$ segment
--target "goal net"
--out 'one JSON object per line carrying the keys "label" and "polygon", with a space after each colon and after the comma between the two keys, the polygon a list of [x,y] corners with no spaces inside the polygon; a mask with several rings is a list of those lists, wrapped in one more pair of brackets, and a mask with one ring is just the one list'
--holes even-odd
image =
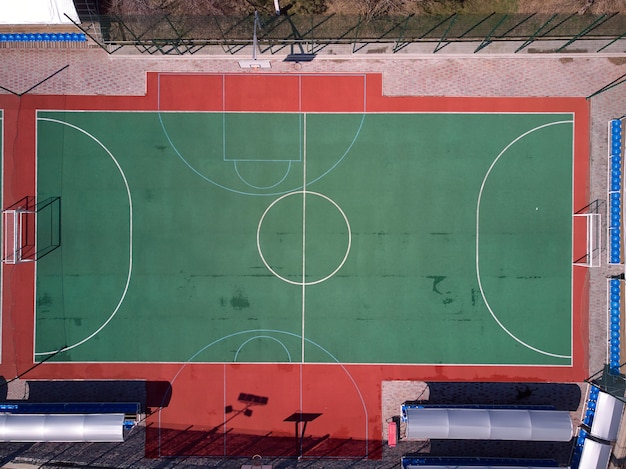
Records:
{"label": "goal net", "polygon": [[574,265],[589,267],[599,267],[601,263],[602,218],[601,213],[604,204],[601,200],[596,200],[574,214],[573,226],[574,230]]}
{"label": "goal net", "polygon": [[13,205],[3,210],[2,217],[3,247],[3,262],[7,264],[14,264],[35,261],[56,249],[60,246],[61,236],[60,214],[61,212],[60,197],[51,197],[40,203],[35,203],[35,197],[25,197]]}

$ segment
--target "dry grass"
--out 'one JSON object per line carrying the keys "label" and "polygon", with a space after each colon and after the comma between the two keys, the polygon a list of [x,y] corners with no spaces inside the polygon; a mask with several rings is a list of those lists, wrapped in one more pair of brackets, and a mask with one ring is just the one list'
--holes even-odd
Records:
{"label": "dry grass", "polygon": [[507,13],[516,11],[516,0],[492,0],[488,1],[480,0],[423,0],[414,3],[411,13],[420,14],[433,14],[437,15],[444,14],[448,15],[454,13],[477,14],[490,13],[494,12],[499,13]]}
{"label": "dry grass", "polygon": [[[254,2],[249,2],[238,0],[109,0],[106,10],[107,13],[121,16],[136,15],[169,14],[174,15],[216,15],[214,16],[246,15],[254,11],[255,7]],[[262,4],[267,2],[256,2]]]}
{"label": "dry grass", "polygon": [[373,16],[385,14],[403,14],[407,12],[408,4],[413,3],[408,1],[398,0],[326,0],[328,13],[348,15],[366,15]]}
{"label": "dry grass", "polygon": [[[295,14],[328,14],[361,15],[370,17],[388,15],[424,14],[447,15],[454,13],[478,14],[485,13],[587,13],[598,14],[626,11],[626,0],[449,0],[280,0],[281,6],[291,5],[289,12]],[[274,10],[273,0],[109,0],[108,12],[120,15],[145,15],[159,13],[168,13],[172,15],[247,15],[257,10],[261,13],[271,14]]]}
{"label": "dry grass", "polygon": [[531,13],[535,12],[552,13],[583,13],[600,14],[626,11],[626,0],[597,0],[593,1],[587,0],[517,0],[517,11],[521,13]]}

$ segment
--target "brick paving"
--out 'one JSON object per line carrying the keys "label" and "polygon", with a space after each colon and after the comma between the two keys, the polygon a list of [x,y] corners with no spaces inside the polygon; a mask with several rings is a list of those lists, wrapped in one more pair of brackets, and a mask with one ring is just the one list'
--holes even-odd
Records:
{"label": "brick paving", "polygon": [[[272,61],[271,73],[301,73],[374,72],[383,73],[383,93],[392,96],[588,96],[626,73],[626,55],[622,46],[610,55],[590,54],[528,54],[512,55],[457,53],[426,55],[421,53],[385,54],[368,53],[352,54],[347,46],[326,49],[313,62],[300,64],[282,62],[282,55],[261,57]],[[67,67],[32,90],[35,94],[80,95],[143,95],[146,88],[146,72],[153,71],[260,73],[264,71],[241,70],[236,60],[252,56],[246,49],[236,56],[227,55],[220,49],[207,49],[195,56],[149,56],[139,54],[132,48],[110,55],[98,48],[62,49],[22,49],[0,48],[0,87],[0,93],[22,93],[61,69]],[[10,461],[33,464],[38,467],[180,468],[206,467],[237,468],[250,461],[192,458],[156,460],[143,458],[145,430],[139,425],[123,444],[35,444],[5,443],[0,445],[0,464]],[[606,199],[607,149],[606,127],[608,120],[626,114],[626,85],[621,85],[591,99],[591,169],[590,200]],[[624,267],[607,266],[604,252],[603,267],[589,269],[590,291],[590,343],[589,356],[591,372],[599,371],[606,359],[606,277],[624,272]],[[421,442],[402,442],[395,448],[384,448],[383,461],[289,460],[263,461],[277,468],[386,468],[399,467],[401,455],[425,449]],[[425,390],[424,382],[382,382],[383,420],[397,415],[400,402],[415,398]],[[28,383],[15,383],[9,388],[8,397],[18,399],[28,395]],[[572,415],[580,415],[577,408]]]}

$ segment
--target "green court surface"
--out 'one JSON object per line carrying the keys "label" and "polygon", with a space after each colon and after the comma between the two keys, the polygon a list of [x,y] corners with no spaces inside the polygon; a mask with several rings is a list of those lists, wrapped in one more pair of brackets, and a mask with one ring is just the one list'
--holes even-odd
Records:
{"label": "green court surface", "polygon": [[569,114],[524,114],[386,113],[376,114],[84,112],[39,111],[37,123],[37,200],[61,196],[62,246],[37,262],[35,355],[39,361],[65,346],[69,348],[52,359],[61,361],[212,362],[318,362],[408,364],[486,364],[571,365],[572,346],[572,224],[573,116]]}

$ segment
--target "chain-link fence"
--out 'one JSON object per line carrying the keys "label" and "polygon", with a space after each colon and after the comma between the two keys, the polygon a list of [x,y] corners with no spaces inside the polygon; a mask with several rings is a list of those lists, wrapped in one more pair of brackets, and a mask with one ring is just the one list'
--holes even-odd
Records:
{"label": "chain-link fence", "polygon": [[[285,47],[296,45],[309,53],[315,53],[332,44],[350,44],[354,54],[368,45],[382,43],[390,45],[389,51],[395,53],[414,43],[431,43],[434,54],[450,43],[461,42],[476,43],[475,53],[496,42],[517,42],[516,53],[539,41],[562,41],[550,51],[560,52],[578,42],[594,40],[593,51],[600,52],[626,36],[626,14],[619,13],[591,14],[495,14],[473,15],[456,13],[446,16],[415,15],[374,17],[335,15],[296,15],[260,16],[256,27],[259,47],[264,51],[275,53]],[[123,17],[92,15],[77,26],[108,52],[113,53],[123,46],[133,46],[145,53],[178,54],[192,54],[209,45],[221,45],[225,53],[232,54],[251,44],[255,27],[254,15],[239,17],[211,16],[131,16]]]}

